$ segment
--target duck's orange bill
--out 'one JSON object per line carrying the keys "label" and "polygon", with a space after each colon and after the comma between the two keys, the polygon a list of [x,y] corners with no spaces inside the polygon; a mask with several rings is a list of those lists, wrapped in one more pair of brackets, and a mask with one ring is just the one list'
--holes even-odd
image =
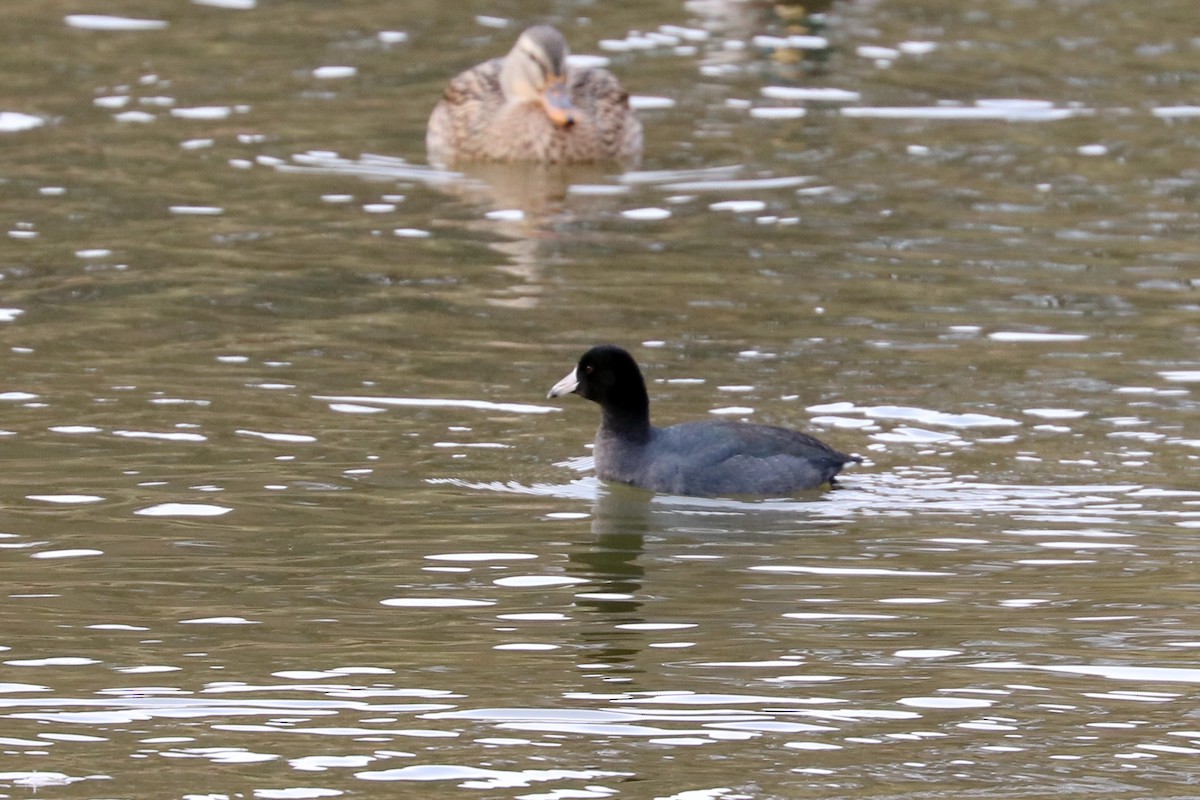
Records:
{"label": "duck's orange bill", "polygon": [[558,78],[549,83],[542,94],[542,105],[547,115],[553,123],[560,127],[567,128],[573,126],[576,120],[577,110],[571,100],[569,89],[564,78]]}

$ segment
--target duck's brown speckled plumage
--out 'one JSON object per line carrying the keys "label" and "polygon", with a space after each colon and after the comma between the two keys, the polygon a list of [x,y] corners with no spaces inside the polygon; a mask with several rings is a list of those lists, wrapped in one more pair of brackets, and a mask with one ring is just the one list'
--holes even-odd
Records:
{"label": "duck's brown speckled plumage", "polygon": [[629,105],[629,97],[615,76],[603,68],[567,69],[566,79],[570,97],[576,111],[573,124],[566,127],[554,123],[539,103],[514,101],[506,97],[500,80],[505,58],[495,58],[465,71],[452,80],[428,122],[426,141],[429,162],[444,165],[465,161],[515,162],[528,161],[555,164],[574,164],[616,160],[631,166],[641,159],[642,127]]}

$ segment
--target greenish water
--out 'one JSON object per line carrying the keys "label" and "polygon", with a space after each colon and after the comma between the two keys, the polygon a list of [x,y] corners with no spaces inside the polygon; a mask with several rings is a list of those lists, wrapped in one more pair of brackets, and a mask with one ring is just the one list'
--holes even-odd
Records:
{"label": "greenish water", "polygon": [[[752,4],[513,4],[147,2],[100,8],[8,0],[0,114],[0,448],[0,797],[409,797],[848,798],[1191,797],[1195,783],[1200,503],[1195,385],[1200,379],[1200,75],[1193,3],[841,3],[813,30]],[[506,49],[522,25],[558,23],[578,53],[605,56],[640,104],[648,146],[639,172],[480,169],[449,176],[424,167],[423,124],[446,79]],[[657,422],[716,416],[803,427],[868,462],[845,473],[843,490],[762,502],[657,497],[594,481],[587,456],[597,409],[576,397],[547,402],[545,392],[590,344],[608,341],[631,348],[647,373]],[[140,31],[127,22],[69,17],[90,12],[152,21]],[[829,47],[800,50],[786,39],[818,34]]]}

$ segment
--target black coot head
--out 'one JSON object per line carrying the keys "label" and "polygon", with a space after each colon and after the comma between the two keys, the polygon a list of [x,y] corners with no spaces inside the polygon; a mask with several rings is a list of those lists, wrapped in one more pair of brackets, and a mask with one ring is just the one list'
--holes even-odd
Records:
{"label": "black coot head", "polygon": [[612,345],[599,345],[588,350],[580,359],[575,369],[550,390],[549,397],[555,397],[570,393],[576,393],[607,408],[635,411],[648,409],[648,398],[640,369],[630,354],[622,348]]}

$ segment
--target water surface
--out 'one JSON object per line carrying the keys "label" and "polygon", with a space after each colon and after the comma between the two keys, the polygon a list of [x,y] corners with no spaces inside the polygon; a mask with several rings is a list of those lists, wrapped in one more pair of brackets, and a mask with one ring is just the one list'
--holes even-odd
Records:
{"label": "water surface", "polygon": [[[815,21],[744,3],[515,6],[408,3],[271,4],[232,0],[86,8],[13,0],[7,5],[0,207],[6,244],[0,264],[0,436],[6,467],[0,487],[0,794],[7,797],[312,797],[731,798],[1191,797],[1195,783],[1200,489],[1197,485],[1200,83],[1192,3],[839,3]],[[532,21],[561,25],[579,55],[605,60],[633,92],[648,132],[639,171],[484,168],[441,174],[424,165],[423,123],[450,75],[502,51]],[[865,459],[836,491],[757,501],[653,496],[594,480],[588,451],[597,409],[576,397],[547,402],[545,392],[592,343],[626,345],[644,366],[659,422],[716,417],[804,427]]]}

